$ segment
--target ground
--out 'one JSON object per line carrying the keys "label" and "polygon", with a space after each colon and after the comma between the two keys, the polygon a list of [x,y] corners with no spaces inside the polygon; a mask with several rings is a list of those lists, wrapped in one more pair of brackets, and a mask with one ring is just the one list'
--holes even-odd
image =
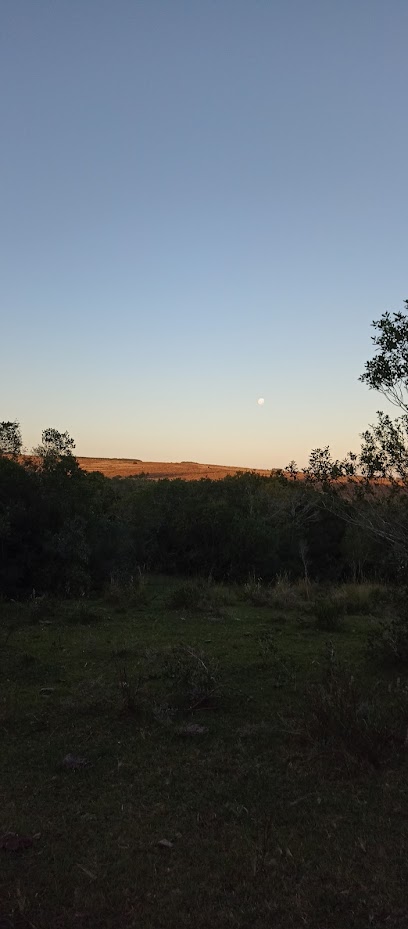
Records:
{"label": "ground", "polygon": [[[266,592],[251,584],[245,590],[192,585],[179,579],[146,578],[137,590],[109,590],[104,598],[79,602],[42,600],[23,605],[1,604],[1,686],[0,831],[4,848],[0,850],[0,926],[33,926],[37,929],[151,929],[275,927],[279,929],[387,929],[408,926],[408,784],[404,743],[384,741],[376,723],[359,723],[371,710],[372,695],[406,695],[402,670],[381,670],[367,654],[367,638],[381,616],[381,593],[368,589],[361,598],[354,588],[325,592],[285,585]],[[356,708],[353,703],[356,685],[368,699]],[[334,622],[336,602],[340,618]]]}

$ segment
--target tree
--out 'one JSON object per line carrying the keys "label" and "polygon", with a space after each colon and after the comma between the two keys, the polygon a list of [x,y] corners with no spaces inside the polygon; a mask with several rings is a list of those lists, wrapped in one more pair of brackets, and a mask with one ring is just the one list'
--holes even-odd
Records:
{"label": "tree", "polygon": [[71,455],[75,445],[74,441],[67,432],[62,433],[55,429],[49,427],[42,432],[42,444],[41,448],[46,455],[62,456]]}
{"label": "tree", "polygon": [[21,453],[22,447],[22,440],[19,422],[4,421],[0,423],[0,455],[5,455],[16,459]]}
{"label": "tree", "polygon": [[408,484],[408,300],[405,300],[405,312],[390,313],[386,311],[381,318],[372,324],[377,331],[372,340],[378,352],[366,363],[365,370],[360,380],[374,390],[378,391],[392,404],[402,411],[402,415],[393,420],[388,414],[378,411],[378,420],[376,424],[369,427],[362,435],[363,442],[360,457],[360,462],[363,473],[369,478],[379,476]]}
{"label": "tree", "polygon": [[[350,453],[344,461],[332,461],[329,447],[313,450],[304,473],[306,478],[318,487],[322,504],[354,528],[379,540],[394,551],[400,570],[408,571],[408,509],[406,493],[408,486],[408,300],[404,302],[407,314],[385,312],[381,318],[372,324],[376,331],[373,341],[377,351],[374,357],[366,363],[365,370],[360,380],[371,388],[383,394],[386,399],[403,412],[395,419],[379,410],[376,424],[370,426],[362,435],[362,447],[359,455]],[[386,482],[380,488],[373,478],[385,478]],[[346,485],[338,478],[346,478]]]}
{"label": "tree", "polygon": [[373,343],[379,351],[374,358],[366,362],[365,371],[359,380],[368,385],[370,389],[375,389],[381,393],[394,405],[408,414],[408,300],[405,300],[405,314],[401,312],[390,314],[387,310],[380,319],[371,324],[378,332],[372,338]]}
{"label": "tree", "polygon": [[70,467],[77,463],[73,453],[76,444],[67,432],[62,433],[54,428],[49,427],[42,432],[42,444],[33,450],[34,455],[40,459],[43,468],[52,469],[59,463],[63,462]]}

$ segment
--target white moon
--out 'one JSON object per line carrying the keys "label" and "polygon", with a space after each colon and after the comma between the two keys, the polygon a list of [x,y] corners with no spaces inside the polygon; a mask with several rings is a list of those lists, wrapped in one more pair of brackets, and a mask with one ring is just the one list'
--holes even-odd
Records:
{"label": "white moon", "polygon": [[257,402],[259,406],[263,406],[265,402],[264,398],[262,397],[260,397],[257,401]]}

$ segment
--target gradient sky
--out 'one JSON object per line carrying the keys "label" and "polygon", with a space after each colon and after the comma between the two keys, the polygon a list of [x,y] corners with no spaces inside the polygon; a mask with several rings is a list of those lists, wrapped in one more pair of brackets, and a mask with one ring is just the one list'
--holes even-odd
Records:
{"label": "gradient sky", "polygon": [[178,461],[184,459],[259,467],[283,466],[292,458],[304,465],[312,447],[330,444],[337,455],[359,447],[359,434],[387,404],[357,381],[372,351],[370,323],[387,309],[400,310],[408,293],[408,0],[93,0],[2,0],[0,7],[0,312],[1,316],[0,419],[19,419],[27,449],[39,442],[42,428],[53,425],[75,437],[78,454]]}

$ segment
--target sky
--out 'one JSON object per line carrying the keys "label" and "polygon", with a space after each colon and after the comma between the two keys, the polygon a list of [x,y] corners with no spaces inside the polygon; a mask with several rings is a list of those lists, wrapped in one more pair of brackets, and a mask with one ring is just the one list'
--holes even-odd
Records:
{"label": "sky", "polygon": [[132,0],[1,0],[0,9],[0,420],[19,420],[27,450],[40,442],[42,428],[53,426],[74,436],[77,454],[168,461],[186,460],[267,468],[282,467],[291,459],[305,465],[311,449],[329,444],[336,456],[359,448],[359,435],[387,403],[357,380],[373,352],[371,323],[386,310],[401,310],[408,295],[408,56],[408,3],[402,0]]}

